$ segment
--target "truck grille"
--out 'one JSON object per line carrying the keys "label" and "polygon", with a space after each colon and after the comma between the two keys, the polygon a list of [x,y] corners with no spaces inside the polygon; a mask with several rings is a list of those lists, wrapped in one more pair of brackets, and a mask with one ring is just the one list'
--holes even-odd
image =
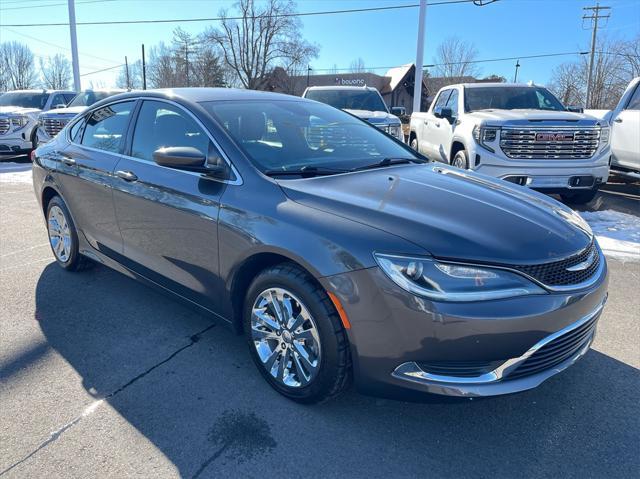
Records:
{"label": "truck grille", "polygon": [[10,127],[10,121],[8,118],[4,117],[0,117],[0,135],[4,135],[5,134],[9,131]]}
{"label": "truck grille", "polygon": [[68,123],[69,119],[44,118],[42,122],[45,132],[51,137],[53,137],[59,133],[64,127]]}
{"label": "truck grille", "polygon": [[[594,240],[590,245],[581,252],[568,258],[558,261],[534,265],[512,266],[515,269],[522,272],[535,279],[541,283],[548,286],[566,286],[579,284],[588,280],[595,274],[599,267],[601,259]],[[574,271],[569,270],[573,267],[589,261],[592,260],[585,268]]]}
{"label": "truck grille", "polygon": [[539,349],[516,368],[513,372],[508,375],[507,379],[512,379],[532,375],[554,367],[578,353],[584,347],[591,341],[595,332],[597,321],[599,316],[595,315],[592,319],[574,329],[569,331],[543,346]]}
{"label": "truck grille", "polygon": [[555,129],[525,128],[503,128],[501,131],[500,146],[505,155],[512,159],[588,159],[594,155],[599,145],[600,135],[600,128],[559,128]]}

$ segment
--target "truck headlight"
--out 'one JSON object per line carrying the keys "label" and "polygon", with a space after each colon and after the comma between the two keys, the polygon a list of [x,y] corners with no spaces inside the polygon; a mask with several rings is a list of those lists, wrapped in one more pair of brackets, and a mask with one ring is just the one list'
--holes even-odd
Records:
{"label": "truck headlight", "polygon": [[29,117],[22,115],[18,115],[20,116],[13,116],[10,118],[11,124],[14,128],[14,130],[18,130],[26,126],[29,122]]}
{"label": "truck headlight", "polygon": [[392,136],[403,141],[404,141],[404,136],[402,130],[402,126],[400,125],[390,125],[388,128],[388,133]]}
{"label": "truck headlight", "polygon": [[486,143],[493,143],[496,141],[498,133],[498,128],[492,127],[488,127],[476,125],[473,130],[473,136],[477,143],[484,148],[492,152],[495,152],[495,149]]}
{"label": "truck headlight", "polygon": [[546,294],[545,290],[519,274],[496,268],[485,267],[439,262],[431,258],[423,257],[412,257],[374,253],[375,260],[387,276],[400,287],[410,293],[437,301],[460,302],[479,301],[500,299],[533,294]]}
{"label": "truck headlight", "polygon": [[604,146],[608,144],[609,143],[610,135],[610,128],[606,127],[601,127],[600,134],[601,145]]}

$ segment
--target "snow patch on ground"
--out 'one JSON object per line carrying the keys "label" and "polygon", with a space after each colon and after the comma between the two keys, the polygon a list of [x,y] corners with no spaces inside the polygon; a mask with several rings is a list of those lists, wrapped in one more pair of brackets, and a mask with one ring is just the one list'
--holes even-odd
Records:
{"label": "snow patch on ground", "polygon": [[25,184],[25,183],[30,184],[32,183],[32,173],[30,169],[26,171],[0,172],[0,183]]}
{"label": "snow patch on ground", "polygon": [[605,255],[624,260],[640,260],[640,217],[611,210],[587,212],[580,212],[580,214],[590,225]]}

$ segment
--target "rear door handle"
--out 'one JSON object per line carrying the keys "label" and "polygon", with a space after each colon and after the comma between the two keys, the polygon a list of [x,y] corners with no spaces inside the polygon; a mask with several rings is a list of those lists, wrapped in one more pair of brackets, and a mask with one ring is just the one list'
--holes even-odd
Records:
{"label": "rear door handle", "polygon": [[75,166],[76,164],[76,160],[70,157],[63,155],[61,155],[60,154],[62,163],[69,166]]}
{"label": "rear door handle", "polygon": [[129,182],[133,182],[138,180],[138,177],[133,172],[129,171],[117,170],[115,173],[116,176],[124,180]]}

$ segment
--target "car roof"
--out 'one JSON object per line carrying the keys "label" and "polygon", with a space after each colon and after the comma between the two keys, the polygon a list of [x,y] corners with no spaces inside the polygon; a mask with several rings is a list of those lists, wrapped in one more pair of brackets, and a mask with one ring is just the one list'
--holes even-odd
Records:
{"label": "car roof", "polygon": [[142,90],[135,90],[117,95],[108,99],[110,102],[115,99],[134,98],[158,98],[180,100],[197,103],[201,102],[214,101],[282,100],[308,101],[299,97],[284,94],[261,91],[229,88],[216,88],[194,87],[192,88],[174,88]]}

